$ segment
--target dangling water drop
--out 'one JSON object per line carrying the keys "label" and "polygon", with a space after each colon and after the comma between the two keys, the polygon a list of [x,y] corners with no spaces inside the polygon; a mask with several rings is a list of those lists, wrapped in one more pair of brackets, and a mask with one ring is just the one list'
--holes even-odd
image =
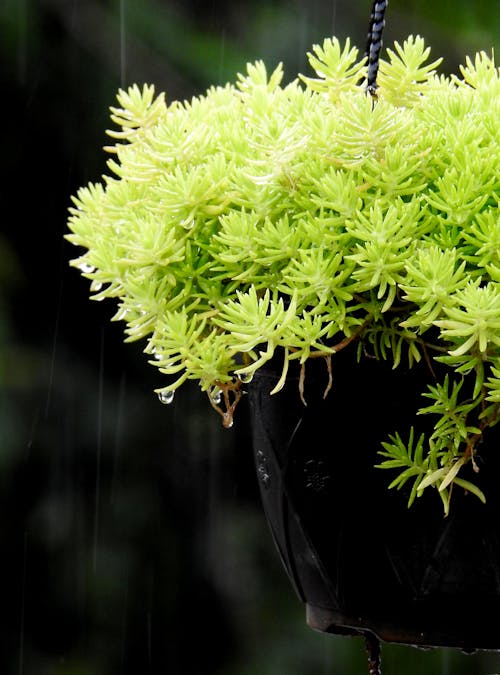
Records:
{"label": "dangling water drop", "polygon": [[222,397],[222,390],[217,387],[216,387],[210,392],[210,397],[212,401],[215,405],[219,405],[221,403]]}
{"label": "dangling water drop", "polygon": [[167,390],[163,391],[158,392],[158,397],[161,403],[169,405],[173,402],[175,394],[175,391]]}
{"label": "dangling water drop", "polygon": [[237,376],[240,381],[244,384],[250,383],[253,379],[254,373],[238,373]]}
{"label": "dangling water drop", "polygon": [[225,412],[223,415],[223,424],[224,428],[230,428],[232,427],[234,423],[233,416],[231,412]]}

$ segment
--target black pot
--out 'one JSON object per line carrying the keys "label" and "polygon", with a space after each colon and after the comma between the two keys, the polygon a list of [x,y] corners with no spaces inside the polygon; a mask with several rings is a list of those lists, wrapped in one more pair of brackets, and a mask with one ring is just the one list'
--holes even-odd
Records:
{"label": "black pot", "polygon": [[299,598],[306,604],[308,625],[323,632],[350,634],[372,632],[382,640],[422,646],[446,646],[466,649],[500,650],[500,503],[497,486],[500,480],[500,435],[484,440],[479,456],[480,473],[473,477],[487,496],[487,505],[460,489],[454,489],[449,517],[445,517],[438,493],[430,487],[408,510],[408,492],[386,489],[395,473],[375,468],[380,441],[397,430],[405,438],[412,423],[420,429],[425,416],[416,417],[415,411],[426,401],[420,397],[426,380],[432,382],[427,366],[392,370],[387,363],[365,358],[360,364],[347,349],[333,357],[333,388],[324,400],[323,395],[329,377],[323,359],[311,360],[306,365],[305,396],[307,407],[301,402],[298,385],[299,365],[289,373],[284,391],[270,395],[283,366],[280,360],[257,372],[248,390],[251,408],[255,460],[264,510],[281,559]]}

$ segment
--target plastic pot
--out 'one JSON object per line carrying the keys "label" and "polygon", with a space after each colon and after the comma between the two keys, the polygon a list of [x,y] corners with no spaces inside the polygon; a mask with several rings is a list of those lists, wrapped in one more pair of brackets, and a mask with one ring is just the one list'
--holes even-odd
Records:
{"label": "plastic pot", "polygon": [[259,371],[248,388],[255,460],[263,507],[279,554],[298,597],[306,604],[307,622],[313,628],[324,632],[356,634],[371,631],[381,640],[423,646],[441,646],[493,650],[500,649],[500,484],[500,436],[493,430],[482,445],[478,459],[481,473],[473,477],[487,495],[487,505],[460,489],[454,489],[449,517],[444,517],[441,500],[432,487],[408,509],[406,492],[386,489],[395,474],[375,467],[380,441],[397,430],[404,438],[413,424],[420,430],[423,417],[416,417],[425,379],[433,382],[425,364],[411,370],[391,369],[387,363],[365,358],[358,364],[354,354],[345,350],[332,358],[333,388],[324,400],[323,395],[328,379],[324,359],[310,360],[306,366],[305,392],[306,407],[300,399],[298,387],[299,365],[291,369],[283,391],[270,395],[282,369],[280,358]]}

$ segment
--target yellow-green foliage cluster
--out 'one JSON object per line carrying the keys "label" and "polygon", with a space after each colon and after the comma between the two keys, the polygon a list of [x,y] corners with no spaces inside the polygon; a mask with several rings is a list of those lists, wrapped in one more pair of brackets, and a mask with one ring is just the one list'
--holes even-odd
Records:
{"label": "yellow-green foliage cluster", "polygon": [[[90,280],[94,299],[114,297],[129,340],[147,338],[146,354],[168,379],[159,392],[166,397],[188,378],[196,379],[212,398],[223,388],[237,388],[237,377],[247,379],[281,347],[286,361],[333,354],[349,342],[357,342],[380,358],[413,363],[439,339],[440,358],[450,366],[450,380],[428,390],[434,404],[424,411],[438,415],[435,434],[426,441],[394,437],[384,445],[385,465],[402,469],[395,485],[413,479],[412,499],[428,485],[439,486],[445,506],[461,465],[474,457],[474,446],[485,428],[497,422],[500,387],[500,74],[485,52],[467,60],[460,77],[438,76],[421,37],[409,37],[381,62],[376,100],[363,87],[365,66],[356,49],[328,38],[308,56],[316,77],[301,77],[284,86],[280,66],[269,76],[262,61],[250,66],[235,84],[210,88],[204,97],[168,104],[148,86],[121,91],[111,117],[121,130],[108,132],[116,140],[108,166],[113,175],[79,190],[70,215],[68,240],[86,251],[72,263]],[[475,396],[464,404],[459,395],[461,380],[472,376]]]}

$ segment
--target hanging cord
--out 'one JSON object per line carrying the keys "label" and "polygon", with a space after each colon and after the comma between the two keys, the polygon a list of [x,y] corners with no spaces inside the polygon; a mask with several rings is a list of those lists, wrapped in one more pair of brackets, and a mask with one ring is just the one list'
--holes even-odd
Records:
{"label": "hanging cord", "polygon": [[382,44],[382,35],[385,24],[385,15],[388,3],[388,0],[374,0],[372,7],[365,55],[368,60],[367,80],[366,91],[372,95],[376,95],[378,68],[379,70],[379,61]]}
{"label": "hanging cord", "polygon": [[382,675],[381,662],[381,648],[379,639],[374,634],[369,631],[364,631],[363,634],[365,641],[366,649],[368,653],[368,671],[369,675]]}

